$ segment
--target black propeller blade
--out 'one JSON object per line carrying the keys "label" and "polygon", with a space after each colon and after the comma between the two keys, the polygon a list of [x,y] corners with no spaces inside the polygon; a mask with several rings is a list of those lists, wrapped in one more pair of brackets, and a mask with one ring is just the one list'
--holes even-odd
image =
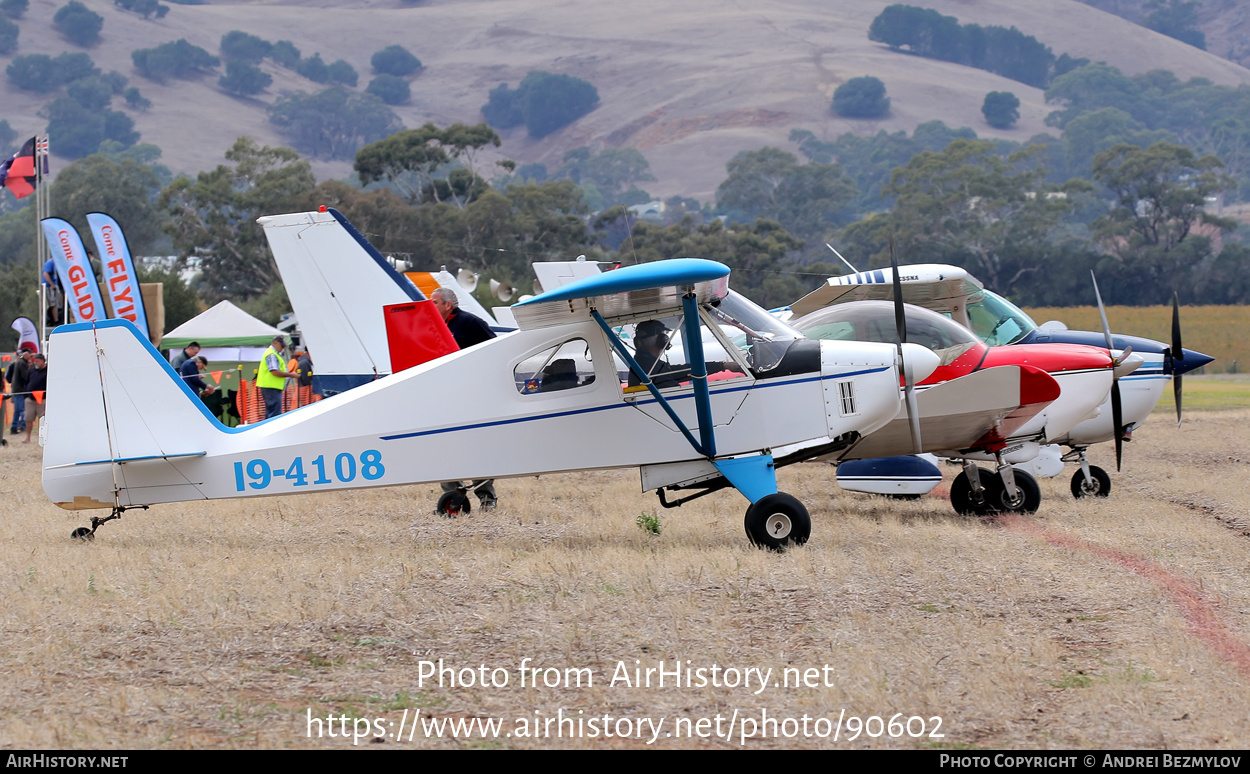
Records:
{"label": "black propeller blade", "polygon": [[1173,363],[1173,388],[1178,423],[1180,427],[1182,414],[1182,375],[1176,371],[1175,366],[1177,362],[1184,359],[1181,335],[1178,294],[1174,291],[1173,302],[1172,331],[1172,342],[1171,355]]}
{"label": "black propeller blade", "polygon": [[894,249],[893,235],[890,234],[890,252],[896,326],[900,364],[903,375],[905,405],[914,454],[919,454],[923,452],[919,423],[918,408],[915,397],[913,373],[909,363],[905,360],[903,344],[907,341],[906,317],[902,295],[901,282]]}
{"label": "black propeller blade", "polygon": [[[1124,433],[1122,417],[1122,406],[1119,382],[1119,378],[1113,372],[1113,382],[1110,395],[1111,401],[1116,457],[1116,468],[1118,473],[1121,468]],[[1091,278],[1093,283],[1106,343],[1109,353],[1113,352],[1114,346],[1102,299],[1097,284],[1095,274],[1091,269]],[[1127,349],[1118,360],[1113,359],[1116,366],[1128,355]]]}

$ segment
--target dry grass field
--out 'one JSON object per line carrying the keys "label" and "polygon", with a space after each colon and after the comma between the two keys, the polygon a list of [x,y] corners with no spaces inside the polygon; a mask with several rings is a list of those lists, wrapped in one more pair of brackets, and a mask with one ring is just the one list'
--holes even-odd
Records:
{"label": "dry grass field", "polygon": [[[1250,327],[1250,305],[1206,305],[1202,306],[1184,306],[1180,309],[1184,347],[1216,357],[1215,361],[1204,368],[1206,373],[1245,372],[1250,369],[1250,342],[1244,334]],[[1132,331],[1134,335],[1170,343],[1172,312],[1170,305],[1136,307],[1124,306],[1110,306],[1105,309],[1112,332]],[[1098,331],[1102,329],[1097,306],[1031,308],[1025,311],[1039,324],[1051,320],[1059,320],[1073,330]]]}
{"label": "dry grass field", "polygon": [[[815,524],[809,544],[781,555],[751,549],[742,532],[743,499],[724,492],[669,512],[638,491],[636,472],[599,472],[499,482],[501,508],[451,521],[431,516],[436,486],[155,507],[107,525],[91,545],[68,539],[84,515],[59,511],[41,494],[39,448],[18,443],[0,450],[0,493],[9,507],[0,528],[0,748],[347,748],[355,730],[377,747],[647,747],[652,723],[661,724],[653,748],[1242,748],[1250,734],[1245,701],[1250,680],[1250,442],[1244,429],[1250,410],[1190,413],[1182,429],[1158,418],[1135,434],[1110,499],[1073,501],[1066,476],[1042,482],[1044,504],[1036,516],[987,522],[956,516],[940,495],[902,503],[838,491],[826,465],[783,469],[781,485],[809,504]],[[611,685],[617,665],[653,667],[678,660],[716,680],[721,685]],[[436,722],[502,719],[499,737],[428,735],[412,718]],[[478,681],[480,665],[501,687],[440,687],[422,663],[439,661]],[[874,721],[853,740],[854,718],[896,715],[942,737],[894,735]],[[828,735],[841,717],[838,739],[803,736],[801,725],[750,726],[764,714],[776,720],[808,718],[808,732]],[[750,669],[772,670],[765,687],[722,684]],[[308,738],[310,713],[336,719],[332,737]],[[583,720],[582,735],[556,737],[560,712]],[[635,523],[640,514],[659,514],[662,532],[650,535]],[[606,717],[615,737],[590,737],[589,719]],[[820,684],[774,685],[784,676],[813,678]],[[1098,448],[1094,461],[1112,469],[1107,448]],[[582,687],[562,682],[584,668]],[[538,720],[538,738],[520,732]]]}

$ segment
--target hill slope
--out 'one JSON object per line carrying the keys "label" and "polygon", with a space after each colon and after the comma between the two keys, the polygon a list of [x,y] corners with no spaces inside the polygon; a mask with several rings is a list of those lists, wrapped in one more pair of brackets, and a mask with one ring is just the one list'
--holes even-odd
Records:
{"label": "hill slope", "polygon": [[[145,20],[104,0],[82,0],[105,19],[101,42],[88,51],[102,69],[120,71],[154,103],[150,111],[131,113],[144,140],[164,149],[163,162],[176,171],[193,172],[216,165],[236,137],[245,133],[271,145],[284,140],[266,121],[264,109],[285,89],[318,90],[320,86],[266,61],[275,83],[257,99],[236,99],[221,92],[214,76],[160,85],[135,74],[129,52],[184,37],[216,55],[222,34],[238,28],[271,40],[291,39],[306,57],[319,52],[327,62],[343,57],[360,72],[362,89],[370,79],[370,55],[389,44],[403,44],[427,66],[411,80],[412,101],[397,110],[405,124],[477,122],[489,90],[504,81],[514,86],[529,70],[540,69],[582,77],[597,86],[602,101],[595,111],[561,131],[535,142],[520,128],[504,132],[503,157],[556,166],[566,151],[583,145],[636,147],[646,155],[658,180],[646,186],[654,194],[710,198],[725,175],[724,163],[738,151],[786,143],[791,128],[804,128],[827,140],[844,132],[909,131],[922,121],[939,119],[953,126],[971,126],[982,136],[1023,140],[1045,130],[1043,92],[989,73],[894,52],[867,40],[868,25],[886,4],[883,0],[778,0],[742,6],[699,0],[677,4],[640,0],[627,4],[518,0],[437,0],[412,7],[382,0],[333,0],[316,4],[250,3],[174,6],[163,20]],[[1024,5],[1003,0],[933,0],[924,4],[968,22],[1016,26],[1060,52],[1106,61],[1132,74],[1163,67],[1183,78],[1202,76],[1222,84],[1250,83],[1249,70],[1073,0],[1050,0]],[[869,73],[885,80],[892,103],[892,115],[880,121],[845,120],[828,111],[832,91],[848,79]],[[82,50],[64,41],[50,26],[60,0],[33,0],[21,26],[18,55]],[[6,120],[23,135],[43,128],[37,113],[48,97],[21,91],[0,78]],[[991,130],[979,113],[985,93],[996,90],[1013,91],[1022,101],[1019,125],[1010,131]],[[350,162],[315,162],[319,177],[341,177],[350,173]]]}

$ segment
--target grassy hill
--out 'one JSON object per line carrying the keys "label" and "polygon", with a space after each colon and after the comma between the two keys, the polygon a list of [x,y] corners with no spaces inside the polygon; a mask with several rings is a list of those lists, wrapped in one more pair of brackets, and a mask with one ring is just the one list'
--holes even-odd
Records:
{"label": "grassy hill", "polygon": [[[803,128],[826,140],[845,132],[909,131],[923,121],[939,119],[953,126],[970,126],[982,136],[1024,140],[1046,129],[1043,92],[989,73],[894,52],[867,39],[868,24],[887,3],[883,0],[780,0],[737,6],[704,0],[675,4],[644,0],[623,4],[521,0],[434,0],[411,6],[390,0],[326,0],[316,3],[219,3],[197,6],[173,5],[166,18],[146,20],[105,0],[82,0],[105,20],[100,43],[86,50],[103,70],[119,70],[154,103],[147,112],[131,112],[143,141],[159,145],[171,170],[191,172],[215,166],[236,137],[245,133],[271,145],[284,140],[266,121],[265,108],[284,90],[315,91],[322,87],[267,61],[261,66],[275,78],[272,86],[254,99],[238,99],[219,90],[216,74],[191,81],[150,82],[134,73],[130,51],[184,38],[216,54],[222,34],[238,28],[271,40],[291,39],[306,57],[318,52],[326,62],[344,58],[360,72],[362,90],[371,76],[369,60],[374,52],[393,43],[407,47],[427,66],[411,79],[412,100],[396,110],[406,125],[478,121],[489,90],[504,81],[514,86],[531,70],[541,69],[585,78],[597,87],[602,103],[592,114],[541,140],[530,140],[522,127],[506,131],[500,154],[523,163],[543,162],[554,168],[566,151],[583,145],[639,148],[647,157],[658,180],[646,186],[654,195],[710,198],[725,175],[724,163],[739,151],[770,145],[787,147],[790,129]],[[1131,74],[1166,67],[1182,78],[1201,76],[1222,84],[1250,83],[1250,70],[1072,0],[1044,0],[1026,5],[1000,0],[935,0],[923,4],[967,22],[1019,27],[1060,53],[1106,61]],[[893,104],[890,117],[874,121],[842,119],[829,112],[830,97],[839,84],[859,75],[873,75],[885,81]],[[57,35],[50,21],[63,0],[32,0],[22,21],[18,55],[82,50]],[[21,135],[43,130],[37,113],[49,97],[21,91],[0,78],[5,118]],[[1013,91],[1022,101],[1018,126],[1005,132],[988,127],[979,111],[986,92]],[[321,178],[347,176],[350,163],[317,161],[314,168]]]}

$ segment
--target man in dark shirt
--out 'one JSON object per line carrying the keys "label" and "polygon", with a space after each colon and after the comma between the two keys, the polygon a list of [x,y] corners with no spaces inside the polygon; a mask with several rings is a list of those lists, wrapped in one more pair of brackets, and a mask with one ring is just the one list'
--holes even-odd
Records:
{"label": "man in dark shirt", "polygon": [[27,391],[31,393],[26,405],[26,435],[24,443],[29,443],[35,423],[45,414],[47,378],[46,360],[43,354],[35,354],[31,360],[31,364],[27,378]]}
{"label": "man in dark shirt", "polygon": [[186,359],[180,367],[180,374],[187,385],[202,399],[213,392],[216,388],[203,381],[200,375],[207,368],[208,362],[206,358],[201,356]]}
{"label": "man in dark shirt", "polygon": [[171,364],[174,369],[182,373],[182,367],[186,361],[194,359],[202,347],[197,341],[192,341],[178,353],[171,358]]}
{"label": "man in dark shirt", "polygon": [[6,373],[6,377],[10,384],[12,399],[14,406],[10,434],[14,436],[26,428],[24,413],[27,395],[27,383],[29,371],[29,350],[22,348],[15,353],[15,358]]}
{"label": "man in dark shirt", "polygon": [[[459,347],[465,349],[496,337],[487,323],[480,318],[459,308],[458,299],[454,291],[440,287],[431,293],[431,300],[443,318]],[[474,480],[472,490],[476,492],[483,510],[493,510],[498,503],[493,479],[488,480]],[[446,493],[462,488],[462,481],[442,482],[442,490]]]}
{"label": "man in dark shirt", "polygon": [[454,291],[446,288],[438,288],[431,294],[431,299],[441,315],[459,347],[465,349],[495,337],[494,333],[486,322],[475,315],[459,308],[458,299]]}
{"label": "man in dark shirt", "polygon": [[[659,389],[677,386],[693,379],[690,364],[673,365],[664,358],[673,332],[660,320],[646,320],[636,326],[634,339],[636,348],[634,356],[637,363],[650,377],[653,384]],[[710,374],[722,371],[733,371],[741,373],[742,369],[735,361],[705,361],[705,371]],[[633,386],[641,384],[639,377],[631,371],[628,378],[628,385]]]}

